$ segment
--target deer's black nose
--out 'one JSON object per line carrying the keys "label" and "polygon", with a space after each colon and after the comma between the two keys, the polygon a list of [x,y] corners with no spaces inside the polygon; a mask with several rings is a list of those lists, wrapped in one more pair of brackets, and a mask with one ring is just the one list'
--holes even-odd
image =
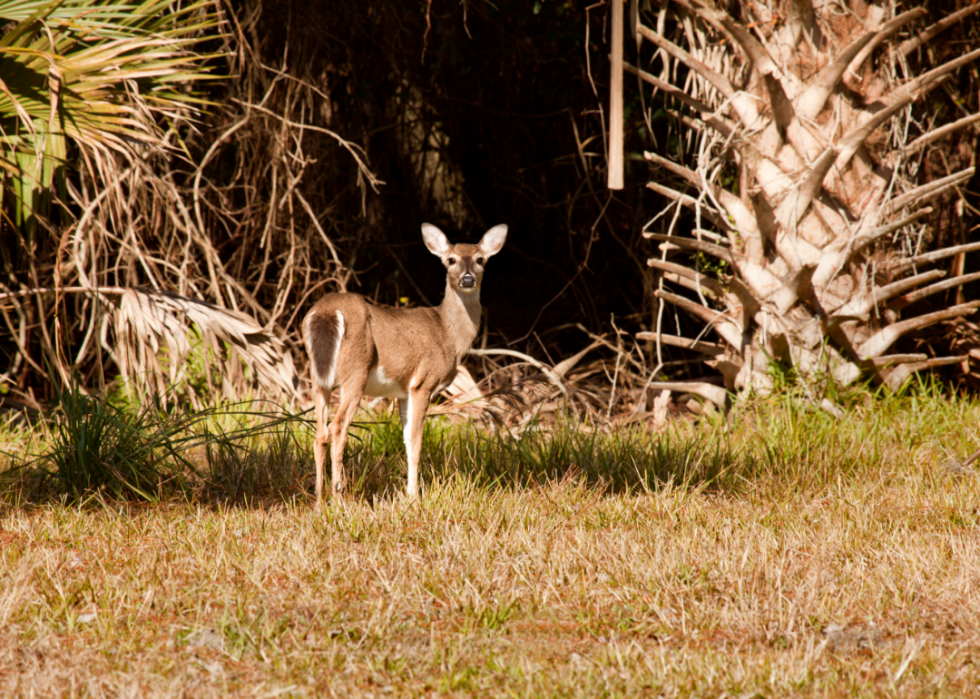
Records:
{"label": "deer's black nose", "polygon": [[466,273],[461,277],[460,282],[460,286],[464,288],[473,288],[476,284],[476,280],[474,276],[470,273]]}

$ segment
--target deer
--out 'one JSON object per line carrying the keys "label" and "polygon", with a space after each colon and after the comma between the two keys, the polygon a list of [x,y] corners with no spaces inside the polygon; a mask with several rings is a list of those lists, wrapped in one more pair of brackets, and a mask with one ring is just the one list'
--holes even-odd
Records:
{"label": "deer", "polygon": [[[314,458],[316,467],[316,497],[318,505],[323,499],[325,465],[329,443],[332,472],[332,496],[343,497],[346,486],[343,461],[349,427],[363,396],[397,398],[408,465],[407,495],[411,499],[418,499],[420,461],[424,420],[433,396],[446,388],[455,378],[460,361],[477,337],[482,311],[480,293],[486,260],[500,252],[506,240],[508,225],[502,224],[489,228],[478,244],[452,244],[437,226],[424,222],[420,228],[426,248],[441,260],[447,271],[445,294],[441,304],[433,307],[405,308],[382,307],[355,293],[330,293],[321,298],[303,318],[302,333],[309,358],[315,408]],[[333,421],[327,426],[329,404],[333,390],[340,388],[340,398]]]}

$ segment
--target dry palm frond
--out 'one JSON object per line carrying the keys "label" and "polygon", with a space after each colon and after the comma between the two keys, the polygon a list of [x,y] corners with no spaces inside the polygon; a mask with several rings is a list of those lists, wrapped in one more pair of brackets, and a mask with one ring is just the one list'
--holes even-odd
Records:
{"label": "dry palm frond", "polygon": [[[143,390],[165,397],[171,388],[186,383],[188,363],[195,335],[204,342],[204,374],[210,379],[212,361],[217,363],[225,395],[231,397],[245,386],[252,384],[264,393],[282,394],[291,399],[298,398],[292,357],[282,340],[264,329],[248,315],[170,293],[143,289],[123,290],[118,308],[112,313],[117,341],[115,357],[121,372]],[[240,369],[239,361],[252,371],[251,378]],[[192,402],[200,399],[192,393]],[[162,361],[166,359],[166,374]]]}
{"label": "dry palm frond", "polygon": [[457,377],[445,393],[451,396],[449,401],[427,411],[431,415],[460,415],[481,420],[499,428],[505,425],[508,414],[521,416],[529,411],[535,402],[544,396],[544,390],[548,383],[548,378],[543,374],[538,374],[507,383],[483,393],[466,368],[459,366]]}
{"label": "dry palm frond", "polygon": [[[0,293],[0,305],[21,297],[60,294],[83,294],[96,300],[98,309],[93,313],[101,318],[98,330],[121,374],[142,396],[151,395],[165,401],[177,391],[187,390],[194,405],[200,406],[200,398],[187,380],[194,378],[187,370],[192,361],[201,358],[204,368],[195,367],[209,383],[215,371],[220,376],[221,388],[227,397],[234,397],[244,390],[257,389],[265,395],[284,396],[290,400],[299,398],[293,361],[284,341],[245,313],[220,308],[208,303],[169,292],[142,288],[100,287],[65,287],[60,289],[45,288]],[[105,341],[111,328],[117,342],[112,347]],[[66,367],[58,366],[59,372],[65,377],[70,373]],[[242,370],[243,363],[251,375]]]}

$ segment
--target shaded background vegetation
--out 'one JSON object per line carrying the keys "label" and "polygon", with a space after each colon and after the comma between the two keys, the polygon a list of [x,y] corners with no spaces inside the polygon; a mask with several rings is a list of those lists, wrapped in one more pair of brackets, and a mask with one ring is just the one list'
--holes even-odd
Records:
{"label": "shaded background vegetation", "polygon": [[[299,2],[263,3],[261,16],[247,2],[238,16],[256,18],[251,47],[267,66],[282,70],[310,85],[312,120],[365,147],[371,168],[384,183],[376,193],[356,186],[356,166],[330,136],[310,134],[308,150],[318,162],[309,166],[301,187],[346,261],[358,272],[347,287],[391,304],[406,295],[414,301],[438,303],[444,285],[437,263],[420,243],[419,224],[427,220],[470,239],[499,221],[512,226],[506,250],[496,261],[485,292],[492,330],[506,343],[566,323],[583,321],[595,329],[608,322],[609,314],[642,314],[644,274],[635,259],[642,212],[642,181],[613,198],[604,187],[604,151],[601,106],[605,101],[605,77],[590,78],[588,61],[600,77],[608,48],[603,32],[605,16],[602,6],[589,12],[572,2],[527,3],[386,2],[310,4]],[[242,94],[243,82],[233,81],[217,99],[224,105],[235,99],[254,100],[257,94]],[[219,181],[236,149],[229,145],[221,162],[208,172]],[[242,64],[234,66],[241,73],[263,72],[257,82],[269,81],[274,72]],[[224,125],[218,122],[214,131],[202,134],[202,144],[208,144]],[[235,239],[230,237],[224,254],[236,256]],[[328,259],[328,251],[319,248],[314,258]],[[281,212],[279,227],[285,228],[287,212]]]}
{"label": "shaded background vegetation", "polygon": [[[626,82],[627,189],[612,194],[605,186],[605,112],[608,96],[609,7],[562,0],[509,1],[403,0],[324,3],[246,0],[220,5],[226,36],[205,43],[216,78],[205,90],[212,104],[194,125],[177,119],[163,135],[170,150],[151,149],[132,163],[121,157],[105,166],[120,178],[87,223],[100,226],[86,260],[96,260],[86,282],[110,287],[162,289],[248,313],[298,351],[297,321],[322,292],[339,288],[362,293],[387,304],[438,304],[444,282],[437,261],[420,245],[419,224],[428,220],[465,239],[474,239],[496,222],[512,227],[507,246],[491,267],[484,295],[489,345],[509,346],[555,362],[589,343],[577,323],[594,332],[649,330],[654,316],[653,280],[644,262],[655,246],[640,236],[641,227],[667,204],[644,186],[649,172],[640,154],[644,148],[691,159],[691,142],[681,125],[666,117],[660,96],[647,99],[629,75]],[[36,361],[16,364],[5,385],[27,401],[53,398],[43,373],[44,360],[76,365],[91,385],[114,342],[84,344],[93,301],[83,294],[34,298],[23,304],[28,330],[24,345]],[[38,241],[28,241],[8,217],[3,222],[5,286],[12,290],[80,282],[78,266],[70,264],[71,218],[54,213],[40,225]],[[930,229],[936,242],[968,241],[976,220],[975,181],[937,206]],[[919,115],[977,112],[976,67],[967,67],[915,109]],[[926,158],[927,177],[939,177],[975,158],[977,131],[971,127],[946,141]],[[977,22],[973,18],[952,29],[924,60],[934,63],[977,43]],[[67,174],[78,196],[63,203],[77,218],[105,183],[81,167]],[[972,330],[963,323],[931,330],[932,341],[949,343]],[[43,330],[61,316],[66,353]],[[0,354],[14,362],[18,346],[12,335],[0,335]],[[670,368],[674,379],[703,370],[693,363]],[[673,320],[694,337],[700,325],[678,314]],[[946,3],[933,3],[927,23],[947,13]],[[643,65],[651,58],[627,49],[627,57]],[[654,21],[658,6],[640,3]],[[932,302],[940,307],[953,301],[938,295]],[[675,348],[667,359],[687,356]]]}

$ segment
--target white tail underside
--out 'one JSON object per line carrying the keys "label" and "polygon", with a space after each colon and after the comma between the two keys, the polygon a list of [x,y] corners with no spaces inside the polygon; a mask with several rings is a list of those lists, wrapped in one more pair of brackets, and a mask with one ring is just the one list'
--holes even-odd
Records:
{"label": "white tail underside", "polygon": [[[338,324],[336,339],[332,354],[329,370],[326,376],[321,376],[317,368],[316,362],[311,362],[311,372],[316,383],[325,390],[332,390],[337,384],[337,365],[342,339],[344,334],[345,324],[344,318],[342,312],[338,310],[336,313]],[[308,348],[312,348],[314,341],[311,331],[312,322],[314,320],[312,316],[308,316],[305,320],[305,329],[306,343]]]}

